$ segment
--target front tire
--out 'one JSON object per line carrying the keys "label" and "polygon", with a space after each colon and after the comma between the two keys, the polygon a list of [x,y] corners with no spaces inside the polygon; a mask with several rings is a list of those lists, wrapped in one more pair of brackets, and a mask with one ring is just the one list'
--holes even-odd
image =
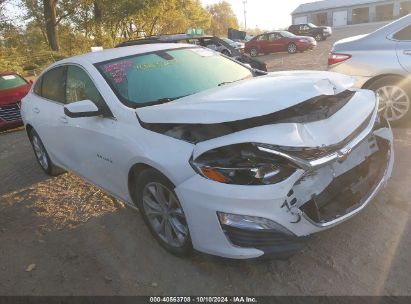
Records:
{"label": "front tire", "polygon": [[314,37],[317,42],[321,42],[320,41],[324,40],[324,38],[322,34],[319,33],[314,36],[316,37]]}
{"label": "front tire", "polygon": [[56,176],[64,173],[65,171],[62,169],[53,164],[42,141],[41,141],[40,137],[37,132],[33,129],[31,129],[28,134],[34,153],[39,164],[43,171],[47,174],[51,176]]}
{"label": "front tire", "polygon": [[378,79],[369,85],[368,88],[376,92],[379,96],[380,101],[379,106],[379,112],[394,126],[400,126],[410,121],[411,119],[411,113],[410,109],[411,105],[411,96],[410,91],[403,82],[401,78],[389,76]]}
{"label": "front tire", "polygon": [[221,53],[226,56],[229,57],[231,57],[231,55],[229,51],[225,49],[221,52]]}
{"label": "front tire", "polygon": [[152,234],[162,247],[171,253],[178,256],[187,256],[192,253],[192,245],[187,221],[183,210],[177,196],[174,191],[175,186],[163,175],[154,169],[147,169],[138,176],[136,183],[135,202],[142,215],[144,220]]}
{"label": "front tire", "polygon": [[288,43],[287,50],[289,54],[295,54],[298,50],[297,46],[295,45],[297,44],[291,43],[289,45]]}

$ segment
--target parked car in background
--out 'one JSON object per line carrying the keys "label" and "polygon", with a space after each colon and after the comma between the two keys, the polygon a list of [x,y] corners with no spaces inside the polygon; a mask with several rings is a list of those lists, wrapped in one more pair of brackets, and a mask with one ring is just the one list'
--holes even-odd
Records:
{"label": "parked car in background", "polygon": [[136,45],[140,45],[158,43],[185,43],[200,46],[206,47],[217,51],[242,63],[250,65],[253,68],[263,71],[267,71],[267,67],[265,63],[256,59],[251,58],[244,54],[244,48],[238,48],[239,44],[237,43],[233,45],[217,37],[213,36],[196,35],[182,34],[176,34],[172,35],[153,36],[151,37],[125,41],[117,45],[116,48],[120,47]]}
{"label": "parked car in background", "polygon": [[117,47],[146,44],[153,43],[187,43],[207,47],[222,53],[223,54],[230,57],[235,57],[240,55],[241,50],[236,46],[232,45],[224,40],[214,36],[202,35],[178,34],[168,35],[151,36],[151,37],[125,41],[116,46]]}
{"label": "parked car in background", "polygon": [[399,125],[405,122],[411,121],[410,101],[411,97],[411,15],[406,16],[383,27],[374,32],[367,35],[356,36],[338,41],[334,44],[328,60],[329,70],[354,76],[357,80],[356,87],[371,89],[378,93],[380,101],[380,111],[393,125]]}
{"label": "parked car in background", "polygon": [[332,28],[328,26],[317,26],[311,23],[306,23],[308,24],[301,24],[291,25],[288,29],[288,31],[296,35],[307,36],[313,37],[316,41],[320,41],[325,40],[330,36],[332,35]]}
{"label": "parked car in background", "polygon": [[289,32],[285,31],[277,31],[263,34],[256,36],[245,44],[245,52],[250,54],[253,57],[258,56],[260,53],[267,54],[275,52],[282,52],[286,51],[291,54],[295,53],[299,51],[304,51],[315,48],[317,46],[317,42],[312,37],[302,36],[297,36]]}
{"label": "parked car in background", "polygon": [[307,236],[335,226],[356,215],[368,205],[389,179],[394,161],[392,132],[386,121],[379,118],[376,95],[368,90],[352,90],[353,80],[350,76],[322,71],[296,71],[265,74],[249,68],[215,51],[187,44],[173,44],[132,46],[81,55],[55,63],[40,75],[31,91],[22,101],[22,113],[27,133],[41,168],[48,174],[60,173],[62,168],[74,172],[131,206],[137,207],[154,237],[165,248],[176,255],[188,255],[193,248],[212,255],[242,259],[265,256],[284,257],[302,249]]}
{"label": "parked car in background", "polygon": [[241,51],[239,52],[243,52],[244,50],[245,44],[244,42],[234,41],[228,38],[220,38],[230,45],[235,48],[239,50]]}
{"label": "parked car in background", "polygon": [[20,112],[20,103],[22,98],[29,92],[31,85],[32,84],[19,75],[15,73],[5,72],[0,72],[0,129],[12,128],[23,124],[22,123]]}

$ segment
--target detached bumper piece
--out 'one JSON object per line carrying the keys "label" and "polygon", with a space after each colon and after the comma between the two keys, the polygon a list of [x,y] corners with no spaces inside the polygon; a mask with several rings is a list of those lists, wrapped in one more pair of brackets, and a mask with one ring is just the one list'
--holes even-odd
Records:
{"label": "detached bumper piece", "polygon": [[301,250],[305,246],[306,237],[299,237],[274,230],[256,230],[242,229],[226,225],[222,225],[223,230],[231,243],[236,246],[248,248],[255,248],[264,252],[263,258],[287,258]]}

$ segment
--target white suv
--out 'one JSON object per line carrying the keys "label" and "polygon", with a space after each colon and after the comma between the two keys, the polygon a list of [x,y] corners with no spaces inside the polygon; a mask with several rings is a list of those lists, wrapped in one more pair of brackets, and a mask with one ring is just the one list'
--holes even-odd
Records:
{"label": "white suv", "polygon": [[246,67],[211,50],[190,45],[174,44],[152,44],[114,49],[70,58],[56,63],[44,71],[22,103],[22,114],[29,137],[40,165],[47,174],[57,174],[69,170],[100,187],[131,206],[137,206],[154,236],[167,249],[177,255],[186,255],[194,248],[205,253],[234,258],[255,258],[265,254],[277,256],[289,255],[300,248],[308,235],[331,227],[355,215],[369,203],[389,178],[393,165],[392,134],[387,122],[378,118],[376,95],[369,90],[351,90],[353,79],[339,74],[326,72],[297,72],[264,74]]}

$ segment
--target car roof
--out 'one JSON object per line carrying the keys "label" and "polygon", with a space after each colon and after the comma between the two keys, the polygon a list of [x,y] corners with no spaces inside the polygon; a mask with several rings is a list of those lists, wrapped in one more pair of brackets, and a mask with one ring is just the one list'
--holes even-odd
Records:
{"label": "car roof", "polygon": [[95,63],[107,61],[118,58],[141,54],[159,51],[164,50],[168,50],[186,48],[196,48],[197,46],[191,44],[161,43],[157,43],[153,44],[147,44],[128,46],[123,47],[104,50],[102,51],[92,52],[76,56],[64,59],[55,63],[53,66],[58,64],[67,63],[83,63],[85,62],[93,64]]}

